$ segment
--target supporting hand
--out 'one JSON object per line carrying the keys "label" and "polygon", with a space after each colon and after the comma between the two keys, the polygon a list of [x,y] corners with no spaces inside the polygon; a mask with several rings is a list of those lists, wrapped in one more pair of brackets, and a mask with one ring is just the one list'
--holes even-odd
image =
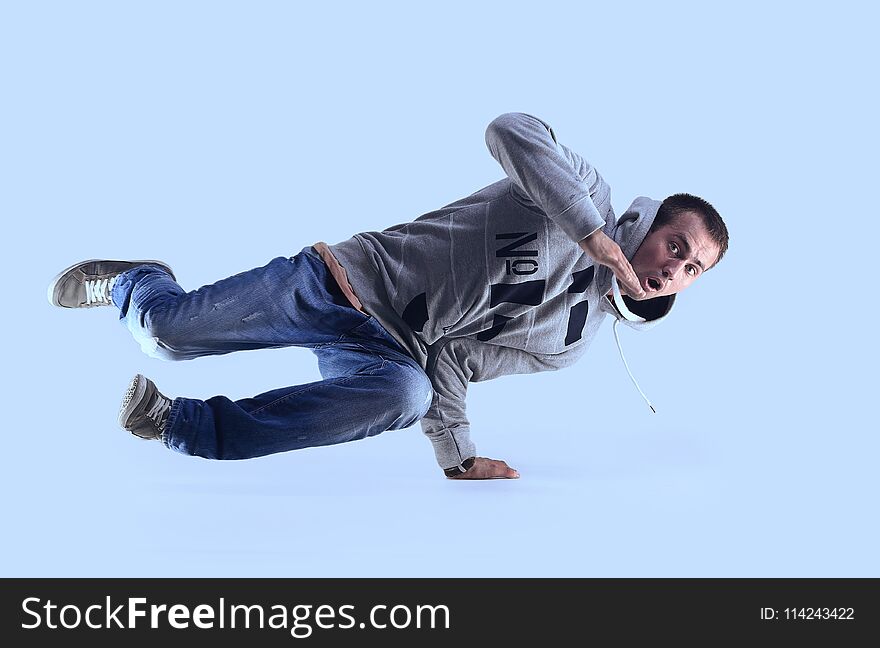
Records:
{"label": "supporting hand", "polygon": [[500,478],[503,479],[514,479],[519,478],[519,473],[503,461],[499,460],[490,459],[483,457],[476,457],[474,463],[466,472],[458,474],[448,479],[471,479],[475,480]]}
{"label": "supporting hand", "polygon": [[579,246],[597,262],[610,268],[616,277],[621,288],[629,297],[638,300],[646,298],[647,294],[641,286],[637,276],[618,244],[600,229],[594,232],[579,242]]}

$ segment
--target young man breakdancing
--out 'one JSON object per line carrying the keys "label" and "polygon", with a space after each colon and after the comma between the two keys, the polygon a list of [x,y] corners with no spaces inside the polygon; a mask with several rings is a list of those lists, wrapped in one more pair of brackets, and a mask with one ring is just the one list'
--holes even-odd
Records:
{"label": "young man breakdancing", "polygon": [[291,345],[306,347],[315,352],[323,380],[282,388],[235,402],[221,395],[206,400],[166,397],[143,375],[134,376],[123,399],[118,422],[138,437],[157,440],[181,453],[215,459],[240,459],[355,440],[420,422],[447,477],[462,479],[517,478],[519,473],[504,462],[476,456],[465,411],[467,383],[570,366],[582,356],[606,316],[633,328],[648,329],[669,315],[677,294],[719,262],[728,248],[728,230],[718,213],[705,199],[678,193],[661,202],[639,196],[618,220],[611,206],[610,187],[594,167],[559,141],[550,125],[530,114],[506,113],[489,123],[485,143],[508,177],[437,210],[379,232],[364,232],[332,246],[322,242],[189,293],[180,288],[169,266],[161,262],[93,260],[79,263],[60,273],[48,288],[52,305],[79,309],[112,304],[147,355],[172,360]]}

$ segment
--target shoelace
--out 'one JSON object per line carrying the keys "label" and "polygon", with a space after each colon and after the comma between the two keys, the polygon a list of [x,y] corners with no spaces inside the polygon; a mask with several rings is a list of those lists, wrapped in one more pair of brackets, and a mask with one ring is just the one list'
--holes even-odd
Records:
{"label": "shoelace", "polygon": [[84,283],[87,304],[98,303],[102,303],[107,304],[111,303],[111,291],[116,282],[118,275],[107,278],[92,280],[86,280]]}
{"label": "shoelace", "polygon": [[[615,340],[622,362],[632,382],[653,413],[657,411],[640,387],[629,367],[624,355],[617,328],[621,319],[615,318],[612,327]],[[638,322],[643,322],[646,320],[631,312],[627,307],[622,298],[616,278],[612,274],[612,282],[613,299],[615,304],[623,317],[629,321]]]}
{"label": "shoelace", "polygon": [[150,407],[146,413],[146,416],[155,422],[160,431],[163,431],[167,414],[171,406],[171,402],[167,399],[157,395],[155,402]]}

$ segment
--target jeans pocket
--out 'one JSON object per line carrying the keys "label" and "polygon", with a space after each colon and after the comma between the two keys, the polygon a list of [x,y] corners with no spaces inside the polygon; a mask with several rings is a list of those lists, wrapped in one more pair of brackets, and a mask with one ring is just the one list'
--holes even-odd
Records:
{"label": "jeans pocket", "polygon": [[358,333],[364,328],[376,321],[374,316],[352,308],[352,310],[360,320],[356,325],[346,331],[345,334],[349,335],[354,333]]}

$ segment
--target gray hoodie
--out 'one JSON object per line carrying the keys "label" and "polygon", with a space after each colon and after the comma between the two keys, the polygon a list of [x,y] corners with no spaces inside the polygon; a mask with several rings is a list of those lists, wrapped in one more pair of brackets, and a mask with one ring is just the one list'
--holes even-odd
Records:
{"label": "gray hoodie", "polygon": [[434,401],[420,425],[432,442],[439,465],[445,469],[457,467],[477,451],[470,435],[465,403],[468,383],[492,379],[503,375],[555,370],[572,365],[583,355],[607,314],[636,329],[647,329],[666,316],[674,304],[674,295],[638,302],[623,298],[629,308],[647,321],[626,321],[608,298],[613,274],[582,251],[577,242],[602,228],[631,260],[652,224],[661,202],[639,196],[618,220],[612,208],[610,187],[592,165],[561,143],[548,123],[525,113],[506,113],[491,121],[486,131],[486,144],[508,177],[417,219],[377,232],[363,232],[328,248],[343,267],[366,312],[374,316],[421,364],[434,385]]}

